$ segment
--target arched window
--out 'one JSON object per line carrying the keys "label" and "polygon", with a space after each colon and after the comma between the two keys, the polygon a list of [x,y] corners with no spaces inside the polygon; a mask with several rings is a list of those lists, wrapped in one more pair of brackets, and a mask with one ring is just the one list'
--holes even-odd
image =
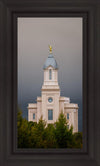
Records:
{"label": "arched window", "polygon": [[33,119],[35,119],[35,113],[33,113]]}
{"label": "arched window", "polygon": [[53,79],[52,78],[52,70],[50,68],[49,73],[49,80]]}
{"label": "arched window", "polygon": [[53,120],[53,110],[49,109],[48,112],[48,120]]}
{"label": "arched window", "polygon": [[69,113],[67,113],[67,119],[69,119]]}

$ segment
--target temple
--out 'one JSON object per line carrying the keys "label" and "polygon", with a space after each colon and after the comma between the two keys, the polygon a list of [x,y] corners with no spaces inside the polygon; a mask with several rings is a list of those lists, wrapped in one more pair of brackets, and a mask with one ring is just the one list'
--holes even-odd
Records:
{"label": "temple", "polygon": [[58,66],[56,61],[52,53],[52,48],[53,47],[49,46],[49,55],[43,67],[44,73],[44,80],[41,91],[41,96],[39,97],[37,97],[37,103],[29,103],[28,106],[28,121],[38,122],[41,117],[42,116],[45,121],[46,119],[47,124],[56,122],[61,111],[65,114],[68,128],[70,128],[72,124],[73,128],[73,132],[78,132],[78,104],[72,103],[70,103],[70,98],[66,97],[60,96],[60,88],[58,82]]}

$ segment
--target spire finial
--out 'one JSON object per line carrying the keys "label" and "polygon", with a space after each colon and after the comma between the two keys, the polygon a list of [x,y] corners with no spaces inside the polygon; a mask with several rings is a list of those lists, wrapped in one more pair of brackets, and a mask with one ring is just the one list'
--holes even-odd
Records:
{"label": "spire finial", "polygon": [[52,47],[53,46],[49,45],[49,50],[51,54],[52,52]]}

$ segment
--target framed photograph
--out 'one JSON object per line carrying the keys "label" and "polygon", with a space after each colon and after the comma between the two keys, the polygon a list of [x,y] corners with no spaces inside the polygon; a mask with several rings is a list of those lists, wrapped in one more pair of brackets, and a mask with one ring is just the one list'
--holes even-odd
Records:
{"label": "framed photograph", "polygon": [[[17,93],[18,99],[18,114],[17,125],[18,133],[17,131],[18,138],[17,142],[18,148],[82,148],[82,95],[82,66],[83,68],[82,61],[83,58],[82,51],[83,17],[47,17],[43,18],[35,17],[21,17],[17,19],[18,29],[17,28],[18,36],[18,59],[17,64],[18,68],[17,77],[18,89]],[[46,50],[45,45],[47,48]]]}
{"label": "framed photograph", "polygon": [[100,50],[99,46],[100,38],[100,26],[99,21],[100,17],[100,2],[97,1],[85,2],[81,0],[77,2],[71,1],[55,1],[46,3],[42,2],[25,0],[21,1],[13,1],[8,0],[7,2],[0,2],[0,8],[1,14],[0,18],[1,34],[1,61],[0,65],[2,74],[1,75],[1,100],[0,139],[0,164],[3,165],[44,165],[66,165],[66,163],[72,166],[77,165],[83,166],[84,165],[100,165],[100,161],[99,157],[100,151],[100,124],[99,119],[100,115],[99,111],[100,89],[99,85],[100,81],[99,75],[100,67],[100,60],[99,56]]}

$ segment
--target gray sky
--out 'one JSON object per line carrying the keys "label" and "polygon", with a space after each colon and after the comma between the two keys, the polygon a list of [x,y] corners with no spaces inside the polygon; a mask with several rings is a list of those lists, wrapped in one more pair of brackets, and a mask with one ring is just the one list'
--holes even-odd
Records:
{"label": "gray sky", "polygon": [[36,102],[36,100],[37,96],[41,96],[41,89],[43,82],[43,66],[49,54],[49,49],[48,45],[52,45],[53,49],[53,54],[57,62],[59,67],[58,74],[58,80],[60,87],[62,96],[70,97],[71,101],[71,102],[80,104],[79,105],[79,129],[81,132],[82,128],[82,18],[70,18],[66,17],[68,18],[18,18],[18,103],[21,107],[23,110],[23,116],[27,118],[27,107],[28,103],[32,102]]}

